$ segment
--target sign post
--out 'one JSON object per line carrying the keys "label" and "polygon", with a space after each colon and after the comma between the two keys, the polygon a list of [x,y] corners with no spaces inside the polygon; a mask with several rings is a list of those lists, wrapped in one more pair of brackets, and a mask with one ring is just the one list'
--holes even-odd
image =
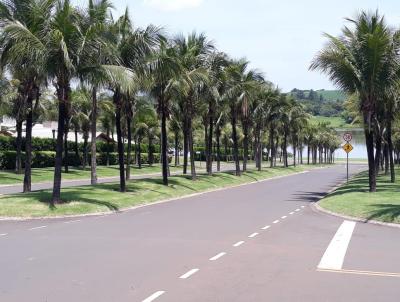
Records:
{"label": "sign post", "polygon": [[347,156],[347,162],[346,166],[347,174],[347,183],[349,180],[349,154],[353,149],[353,147],[350,143],[350,142],[352,139],[352,134],[350,133],[345,133],[343,136],[343,138],[346,142],[346,144],[342,147],[345,152],[346,152]]}

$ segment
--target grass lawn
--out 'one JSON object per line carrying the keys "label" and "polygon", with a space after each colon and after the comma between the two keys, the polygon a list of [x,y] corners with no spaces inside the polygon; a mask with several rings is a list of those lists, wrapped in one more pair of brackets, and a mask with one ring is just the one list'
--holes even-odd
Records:
{"label": "grass lawn", "polygon": [[[380,175],[377,180],[377,193],[368,193],[368,176],[367,172],[362,172],[354,178],[347,184],[339,188],[330,194],[319,203],[321,207],[330,211],[346,215],[371,220],[375,220],[393,223],[400,223],[400,181],[398,177],[396,183],[390,183],[390,176]],[[396,169],[396,176],[400,174],[400,169]]]}
{"label": "grass lawn", "polygon": [[45,217],[63,215],[74,215],[88,213],[104,212],[115,211],[141,204],[145,204],[160,200],[187,195],[208,190],[265,179],[276,176],[289,174],[306,170],[311,167],[302,166],[294,168],[266,168],[260,172],[253,170],[243,174],[240,178],[228,173],[219,173],[212,176],[203,175],[199,175],[198,180],[193,182],[188,177],[182,176],[175,176],[171,177],[169,186],[163,186],[161,177],[136,180],[127,182],[127,193],[118,193],[119,183],[100,184],[94,187],[90,186],[68,188],[62,189],[62,199],[66,202],[53,208],[49,207],[48,202],[51,196],[51,191],[47,190],[25,194],[21,194],[7,195],[0,197],[0,217]]}
{"label": "grass lawn", "polygon": [[312,116],[311,118],[311,122],[316,125],[319,123],[329,123],[331,127],[335,128],[346,129],[360,128],[361,126],[358,124],[354,124],[354,125],[346,123],[346,122],[343,118],[339,117],[332,117],[316,116]]}
{"label": "grass lawn", "polygon": [[[52,182],[54,175],[54,167],[48,168],[40,168],[32,169],[32,183],[45,182]],[[23,182],[24,174],[17,174],[12,171],[0,171],[0,185],[19,184]],[[78,168],[70,167],[69,172],[62,174],[62,179],[67,180],[86,179],[90,179],[90,166],[84,170]],[[155,173],[161,173],[161,166],[158,164],[152,165],[154,166],[143,165],[142,169],[137,168],[137,166],[131,166],[131,175],[139,175]],[[97,173],[99,178],[106,177],[115,177],[119,176],[119,166],[97,166]],[[175,167],[171,165],[170,172],[181,171],[181,167]]]}

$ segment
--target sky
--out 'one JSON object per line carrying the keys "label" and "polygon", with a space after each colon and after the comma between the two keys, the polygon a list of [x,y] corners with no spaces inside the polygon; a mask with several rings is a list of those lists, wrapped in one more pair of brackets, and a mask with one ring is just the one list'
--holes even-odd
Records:
{"label": "sky", "polygon": [[[127,6],[135,25],[142,27],[152,24],[162,26],[172,35],[180,33],[189,33],[193,31],[205,33],[209,39],[214,41],[218,49],[227,53],[234,58],[240,58],[244,57],[251,62],[251,68],[255,68],[263,72],[266,78],[278,86],[284,91],[288,91],[294,88],[303,89],[330,89],[334,88],[327,77],[317,72],[308,70],[311,61],[317,52],[323,47],[325,40],[322,35],[324,32],[335,35],[339,34],[342,27],[347,24],[344,18],[355,16],[358,11],[365,10],[374,11],[378,9],[380,13],[385,15],[387,22],[393,26],[400,26],[400,0],[337,0],[331,1],[315,0],[194,0],[112,0],[115,7],[114,16],[121,15]],[[74,0],[80,5],[84,5],[86,0]]]}

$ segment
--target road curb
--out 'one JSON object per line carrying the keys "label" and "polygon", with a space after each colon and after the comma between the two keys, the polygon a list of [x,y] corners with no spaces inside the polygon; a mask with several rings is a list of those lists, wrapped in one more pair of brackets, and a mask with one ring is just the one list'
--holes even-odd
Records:
{"label": "road curb", "polygon": [[346,215],[330,211],[323,208],[319,205],[320,201],[317,202],[312,205],[313,209],[319,212],[333,216],[344,219],[357,222],[366,223],[376,225],[391,227],[396,228],[400,228],[400,224],[398,224],[383,222],[374,220],[370,220]]}
{"label": "road curb", "polygon": [[[286,175],[275,176],[273,177],[245,183],[213,189],[173,198],[165,199],[145,204],[142,204],[131,207],[121,209],[117,211],[100,212],[84,214],[74,215],[69,215],[46,217],[0,217],[0,222],[9,221],[30,221],[49,220],[74,218],[91,217],[111,215],[117,214],[121,214],[126,212],[131,211],[145,207],[156,205],[169,202],[183,199],[202,195],[214,192],[221,191],[253,184],[269,181],[282,178],[287,177],[308,173],[311,171],[309,169],[304,171],[298,172]],[[311,170],[317,169],[321,169],[324,167],[318,167]]]}
{"label": "road curb", "polygon": [[375,220],[370,220],[352,216],[345,215],[325,209],[324,208],[320,206],[320,202],[331,193],[336,190],[347,182],[348,181],[343,181],[327,192],[327,195],[322,198],[317,202],[312,204],[311,206],[315,211],[344,219],[358,222],[371,224],[396,228],[400,228],[400,224],[391,223],[383,222]]}

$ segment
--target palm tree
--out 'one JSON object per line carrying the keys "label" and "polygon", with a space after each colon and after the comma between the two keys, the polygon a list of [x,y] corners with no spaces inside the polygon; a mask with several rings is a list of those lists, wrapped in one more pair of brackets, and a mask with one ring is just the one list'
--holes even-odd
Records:
{"label": "palm tree", "polygon": [[[39,0],[37,1],[31,0],[21,1],[15,0],[4,2],[0,6],[0,17],[2,20],[2,33],[1,40],[3,45],[1,55],[3,64],[12,72],[13,76],[19,80],[20,84],[19,93],[21,102],[26,106],[23,106],[26,123],[25,152],[25,166],[23,192],[31,192],[32,133],[34,114],[34,102],[38,103],[40,95],[39,89],[45,79],[43,68],[45,66],[46,48],[43,42],[41,41],[43,32],[45,32],[49,26],[51,11],[54,6],[54,1]],[[20,133],[22,124],[21,118],[18,118],[18,130]],[[17,169],[21,165],[17,163]]]}
{"label": "palm tree", "polygon": [[392,30],[387,26],[385,20],[376,12],[372,14],[362,12],[354,19],[347,19],[355,28],[344,27],[341,37],[336,37],[326,34],[328,43],[313,60],[310,69],[314,70],[318,69],[327,74],[334,83],[349,94],[358,93],[360,100],[360,110],[363,114],[364,130],[367,148],[369,171],[369,192],[376,192],[376,176],[374,146],[374,127],[376,127],[377,110],[382,100],[381,96],[387,91],[394,87],[398,79],[398,65],[397,54],[399,50],[399,46],[395,38],[398,34],[394,34]]}
{"label": "palm tree", "polygon": [[161,40],[158,51],[153,55],[148,64],[149,69],[149,73],[151,77],[151,85],[150,94],[156,99],[157,105],[157,111],[161,121],[161,154],[162,168],[163,184],[168,186],[168,148],[167,125],[167,120],[170,116],[170,102],[174,93],[178,90],[180,85],[177,85],[182,68],[179,62],[176,50],[167,40]]}

